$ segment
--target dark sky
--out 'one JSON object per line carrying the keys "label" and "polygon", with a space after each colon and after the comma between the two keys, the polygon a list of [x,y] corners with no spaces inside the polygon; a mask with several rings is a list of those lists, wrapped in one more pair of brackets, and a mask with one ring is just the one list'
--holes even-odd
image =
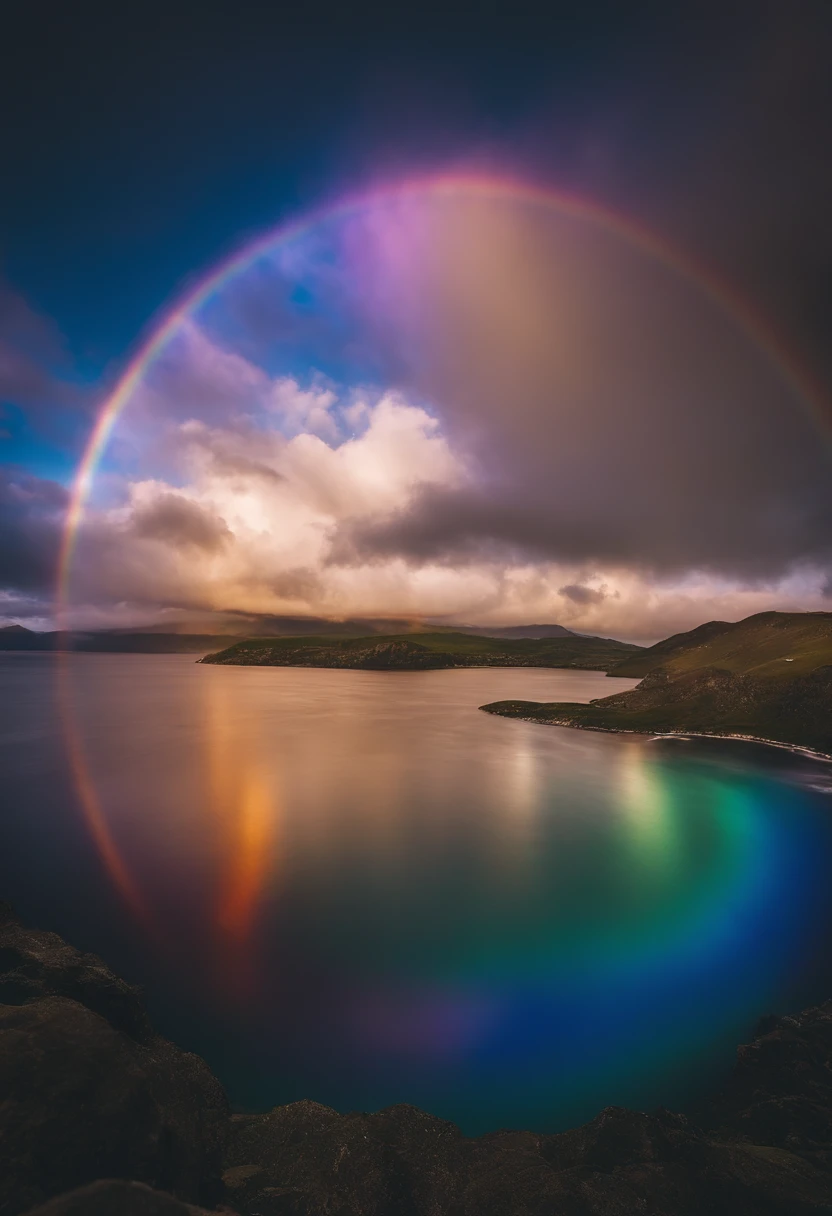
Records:
{"label": "dark sky", "polygon": [[[4,180],[0,196],[0,459],[5,467],[0,514],[14,533],[0,584],[14,588],[17,569],[44,521],[27,517],[27,497],[8,490],[9,472],[67,482],[95,406],[152,316],[192,277],[251,235],[298,211],[374,179],[452,164],[495,166],[588,194],[644,222],[730,279],[771,318],[810,371],[832,390],[832,4],[805,0],[698,3],[449,4],[435,5],[256,4],[238,3],[33,3],[17,7],[0,40],[0,163]],[[37,571],[49,565],[48,556],[22,562]],[[60,490],[43,490],[50,512]]]}
{"label": "dark sky", "polygon": [[35,3],[20,6],[5,27],[0,62],[3,122],[1,217],[5,275],[35,308],[54,319],[80,360],[116,359],[148,317],[185,277],[279,216],[397,167],[432,166],[454,157],[508,160],[545,178],[586,187],[661,224],[771,293],[793,274],[798,298],[780,305],[807,346],[819,344],[829,302],[830,232],[819,230],[830,209],[829,119],[832,10],[827,3],[638,3],[377,5],[208,3]]}

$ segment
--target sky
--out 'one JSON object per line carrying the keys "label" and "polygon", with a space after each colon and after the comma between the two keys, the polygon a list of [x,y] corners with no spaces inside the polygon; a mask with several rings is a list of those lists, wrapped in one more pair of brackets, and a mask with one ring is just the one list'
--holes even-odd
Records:
{"label": "sky", "polygon": [[[721,4],[353,6],[47,4],[18,13],[0,52],[4,123],[0,148],[0,620],[42,628],[136,626],[258,613],[504,624],[544,621],[646,643],[709,619],[736,619],[762,609],[832,609],[832,169],[830,165],[832,13],[826,3]],[[124,405],[93,471],[56,604],[62,538],[77,471],[97,419],[119,391]],[[235,267],[202,296],[197,287],[233,256]],[[175,310],[154,359],[140,356]]]}

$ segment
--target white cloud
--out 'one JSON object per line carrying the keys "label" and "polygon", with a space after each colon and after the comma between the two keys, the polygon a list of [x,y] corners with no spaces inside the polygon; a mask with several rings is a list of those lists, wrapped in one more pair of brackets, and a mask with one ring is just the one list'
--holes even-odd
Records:
{"label": "white cloud", "polygon": [[282,429],[297,433],[305,431],[317,435],[326,440],[337,440],[339,436],[338,425],[331,412],[331,408],[339,398],[330,386],[316,385],[304,390],[292,377],[280,377],[272,383],[269,394],[269,406],[279,414]]}
{"label": "white cloud", "polygon": [[151,391],[145,383],[125,433],[135,437],[143,425],[152,436],[137,444],[138,464],[153,468],[154,476],[124,476],[120,503],[90,508],[76,548],[72,600],[95,607],[74,613],[76,623],[101,623],[102,604],[119,622],[173,609],[351,616],[410,616],[459,622],[504,624],[554,620],[579,631],[649,641],[713,618],[734,619],[769,608],[827,608],[819,575],[811,571],[752,588],[702,573],[663,581],[622,565],[605,568],[547,560],[484,556],[457,560],[389,554],[360,557],[343,545],[352,525],[404,517],[424,488],[457,489],[473,483],[473,472],[428,411],[394,392],[376,395],[355,388],[340,394],[335,386],[314,375],[306,385],[286,376],[271,378],[238,355],[221,350],[193,325],[188,325],[175,358],[159,371]]}

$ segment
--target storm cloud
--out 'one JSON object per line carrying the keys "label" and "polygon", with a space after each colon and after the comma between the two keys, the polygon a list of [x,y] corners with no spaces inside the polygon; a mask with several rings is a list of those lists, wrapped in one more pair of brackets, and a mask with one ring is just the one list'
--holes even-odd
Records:
{"label": "storm cloud", "polygon": [[[463,487],[425,487],[418,499],[388,518],[374,518],[343,539],[358,555],[395,554],[413,560],[479,560],[484,554],[572,561],[620,563],[664,576],[694,569],[750,580],[779,578],[802,564],[828,568],[832,557],[832,472],[829,425],[762,334],[750,333],[742,316],[695,280],[588,220],[499,203],[476,202],[406,213],[401,208],[367,223],[361,252],[374,269],[373,320],[391,347],[407,332],[399,348],[410,390],[434,402],[448,440],[475,472]],[[394,279],[388,271],[389,248],[400,250]]]}
{"label": "storm cloud", "polygon": [[[54,481],[37,477],[21,469],[0,468],[0,586],[15,598],[22,593],[50,593],[55,582],[63,519],[68,497],[66,489]],[[8,611],[5,605],[0,605],[0,611]]]}

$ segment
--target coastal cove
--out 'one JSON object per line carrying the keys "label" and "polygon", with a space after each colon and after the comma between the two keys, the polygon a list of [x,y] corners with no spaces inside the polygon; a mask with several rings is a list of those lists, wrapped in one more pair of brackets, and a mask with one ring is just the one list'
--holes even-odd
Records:
{"label": "coastal cove", "polygon": [[832,757],[832,613],[795,613],[767,612],[734,623],[711,621],[685,634],[676,635],[630,657],[612,669],[609,674],[641,678],[636,688],[591,699],[589,704],[559,702],[501,701],[481,706],[488,713],[540,723],[604,731],[694,738],[723,737],[785,747],[826,758]]}
{"label": "coastal cove", "polygon": [[[595,672],[527,668],[397,672],[210,666],[185,655],[15,655],[0,658],[3,792],[0,882],[25,923],[52,928],[81,948],[97,951],[131,982],[141,984],[159,1032],[204,1057],[240,1110],[309,1098],[343,1111],[410,1102],[475,1134],[503,1126],[555,1133],[592,1117],[606,1105],[688,1107],[718,1083],[763,1012],[801,1009],[828,996],[832,913],[826,879],[832,854],[830,768],[802,756],[718,740],[663,740],[552,728],[482,714],[478,705],[511,697],[576,703],[635,686]],[[115,853],[99,853],[65,753],[67,738],[96,798]]]}

